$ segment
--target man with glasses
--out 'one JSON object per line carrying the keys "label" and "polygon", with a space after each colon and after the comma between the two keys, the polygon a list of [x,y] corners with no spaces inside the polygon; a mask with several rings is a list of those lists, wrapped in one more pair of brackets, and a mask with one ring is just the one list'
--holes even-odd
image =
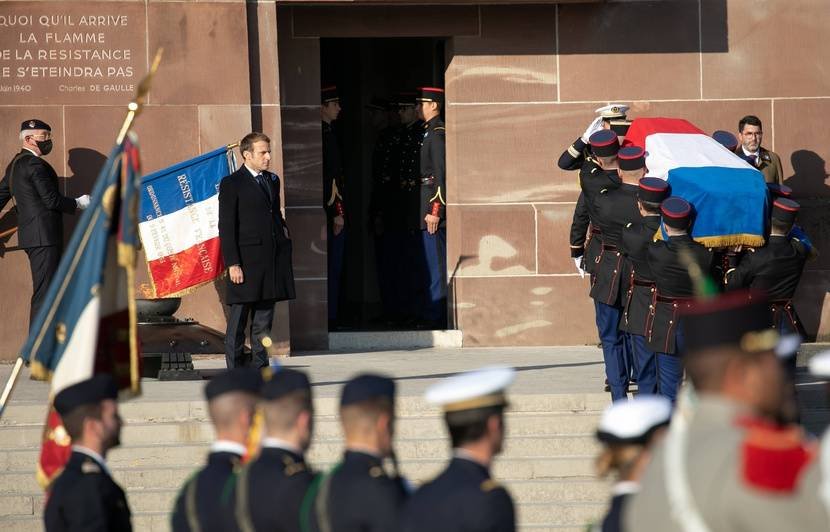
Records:
{"label": "man with glasses", "polygon": [[783,184],[783,172],[780,158],[777,154],[762,147],[763,133],[761,120],[756,116],[749,115],[742,118],[739,122],[739,138],[740,144],[736,150],[736,154],[762,173],[767,183]]}
{"label": "man with glasses", "polygon": [[0,211],[11,199],[17,212],[18,224],[18,246],[26,251],[30,263],[33,289],[30,312],[30,327],[45,298],[50,283],[57,269],[63,249],[63,213],[71,214],[88,207],[90,199],[87,194],[74,199],[63,196],[60,191],[56,171],[42,157],[50,153],[53,146],[50,126],[41,120],[33,119],[22,122],[20,130],[21,150],[8,165],[0,185]]}

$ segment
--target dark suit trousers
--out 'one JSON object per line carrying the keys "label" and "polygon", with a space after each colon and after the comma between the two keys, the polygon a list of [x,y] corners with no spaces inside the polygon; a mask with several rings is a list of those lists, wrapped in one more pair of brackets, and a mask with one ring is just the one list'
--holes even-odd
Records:
{"label": "dark suit trousers", "polygon": [[[275,307],[275,301],[270,300],[261,302],[233,304],[231,305],[227,323],[227,330],[225,339],[226,361],[228,368],[247,366],[261,368],[269,365],[267,350],[262,344],[262,339],[270,336]],[[252,353],[252,361],[247,361],[243,351],[249,314],[252,314],[250,334]]]}
{"label": "dark suit trousers", "polygon": [[34,319],[45,300],[48,289],[58,267],[61,256],[61,246],[43,246],[27,248],[25,250],[29,259],[32,278],[33,293],[31,299],[29,328],[31,329]]}

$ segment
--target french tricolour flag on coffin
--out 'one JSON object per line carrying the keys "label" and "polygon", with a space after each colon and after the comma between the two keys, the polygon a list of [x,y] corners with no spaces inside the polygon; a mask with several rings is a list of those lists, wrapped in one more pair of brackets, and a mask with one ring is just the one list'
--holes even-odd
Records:
{"label": "french tricolour flag on coffin", "polygon": [[623,144],[640,146],[645,149],[648,175],[666,179],[671,187],[671,194],[686,199],[694,208],[695,216],[692,229],[692,238],[710,247],[743,245],[750,246],[763,246],[768,209],[768,194],[765,182],[761,173],[688,121],[674,118],[640,118],[633,120]]}
{"label": "french tricolour flag on coffin", "polygon": [[144,249],[155,297],[172,297],[184,294],[218,277],[224,269],[220,248],[218,229],[218,189],[221,179],[236,170],[236,163],[232,149],[222,147],[206,154],[146,176],[142,179],[139,232]]}

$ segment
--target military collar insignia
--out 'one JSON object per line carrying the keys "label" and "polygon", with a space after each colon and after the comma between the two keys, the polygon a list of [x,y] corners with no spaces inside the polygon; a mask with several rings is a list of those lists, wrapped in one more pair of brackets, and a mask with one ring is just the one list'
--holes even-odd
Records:
{"label": "military collar insignia", "polygon": [[385,472],[381,466],[374,465],[376,466],[372,466],[369,470],[369,475],[374,478],[379,478],[385,476]]}
{"label": "military collar insignia", "polygon": [[85,459],[81,465],[81,469],[82,473],[87,474],[94,474],[102,472],[101,468],[94,460],[90,458],[91,459]]}

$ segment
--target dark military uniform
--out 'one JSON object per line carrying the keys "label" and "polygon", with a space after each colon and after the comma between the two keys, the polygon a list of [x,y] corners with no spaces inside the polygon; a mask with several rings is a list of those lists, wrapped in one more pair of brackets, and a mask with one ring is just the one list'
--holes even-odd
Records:
{"label": "dark military uniform", "polygon": [[343,198],[343,171],[338,142],[333,125],[322,121],[323,180],[323,195],[324,207],[327,216],[328,236],[328,317],[330,321],[336,320],[339,304],[340,287],[342,276],[347,228],[345,226],[338,235],[334,235],[332,228],[335,216],[346,216],[346,210]]}
{"label": "dark military uniform", "polygon": [[609,191],[619,187],[620,181],[616,170],[604,171],[594,159],[589,159],[584,162],[579,174],[581,191],[574,214],[570,234],[570,248],[572,258],[583,256],[583,269],[589,273],[593,273],[602,250],[602,241],[601,230],[597,222],[596,199],[603,190]]}
{"label": "dark military uniform", "polygon": [[64,469],[51,488],[44,514],[45,527],[48,532],[94,530],[120,532],[132,530],[131,523],[131,516],[124,491],[111,477],[105,465],[91,456],[74,449]]}
{"label": "dark military uniform", "polygon": [[641,216],[637,207],[637,195],[638,187],[630,184],[622,184],[619,188],[609,191],[603,191],[596,199],[596,209],[597,222],[602,232],[602,251],[596,262],[595,274],[592,280],[591,297],[607,305],[621,307],[626,284],[623,280],[624,274],[628,269],[625,264],[625,260],[619,248],[621,241],[623,229],[629,223],[640,220]]}
{"label": "dark military uniform", "polygon": [[632,222],[623,229],[620,244],[620,250],[625,257],[628,270],[624,276],[627,287],[624,302],[623,317],[619,327],[630,334],[632,345],[632,350],[636,358],[638,392],[643,393],[656,393],[656,371],[654,354],[648,347],[646,340],[651,324],[656,297],[656,286],[653,275],[647,259],[648,248],[660,226],[660,216],[656,214],[643,217],[638,221]]}
{"label": "dark military uniform", "polygon": [[282,532],[300,532],[300,509],[303,498],[313,479],[314,475],[307,466],[302,455],[283,448],[263,446],[258,458],[241,469],[234,487],[234,508],[236,525],[241,532],[263,531]]}
{"label": "dark military uniform", "polygon": [[228,517],[234,515],[234,501],[231,495],[236,472],[240,469],[243,455],[223,450],[209,453],[206,466],[190,478],[181,489],[176,500],[171,521],[172,530],[176,532],[190,531],[195,532],[223,531],[227,529]]}
{"label": "dark military uniform", "polygon": [[[426,122],[420,153],[420,224],[424,258],[426,267],[422,319],[442,327],[446,320],[447,279],[446,264],[446,172],[445,149],[445,129],[443,121],[437,116]],[[438,230],[433,234],[428,233],[425,217],[428,213],[440,218]]]}
{"label": "dark military uniform", "polygon": [[362,452],[346,451],[342,462],[335,467],[332,472],[319,480],[309,493],[308,515],[303,516],[309,524],[308,530],[319,532],[385,532],[397,530],[400,510],[404,502],[406,494],[402,479],[388,477],[379,457]]}
{"label": "dark military uniform", "polygon": [[591,155],[589,144],[588,144],[579,137],[560,156],[557,163],[559,168],[563,170],[571,171],[580,169],[587,158],[588,159]]}
{"label": "dark military uniform", "polygon": [[508,492],[490,477],[489,471],[483,466],[466,458],[454,457],[448,466],[437,478],[421,487],[411,498],[405,507],[401,532],[513,532],[515,528],[515,515],[513,502]]}

